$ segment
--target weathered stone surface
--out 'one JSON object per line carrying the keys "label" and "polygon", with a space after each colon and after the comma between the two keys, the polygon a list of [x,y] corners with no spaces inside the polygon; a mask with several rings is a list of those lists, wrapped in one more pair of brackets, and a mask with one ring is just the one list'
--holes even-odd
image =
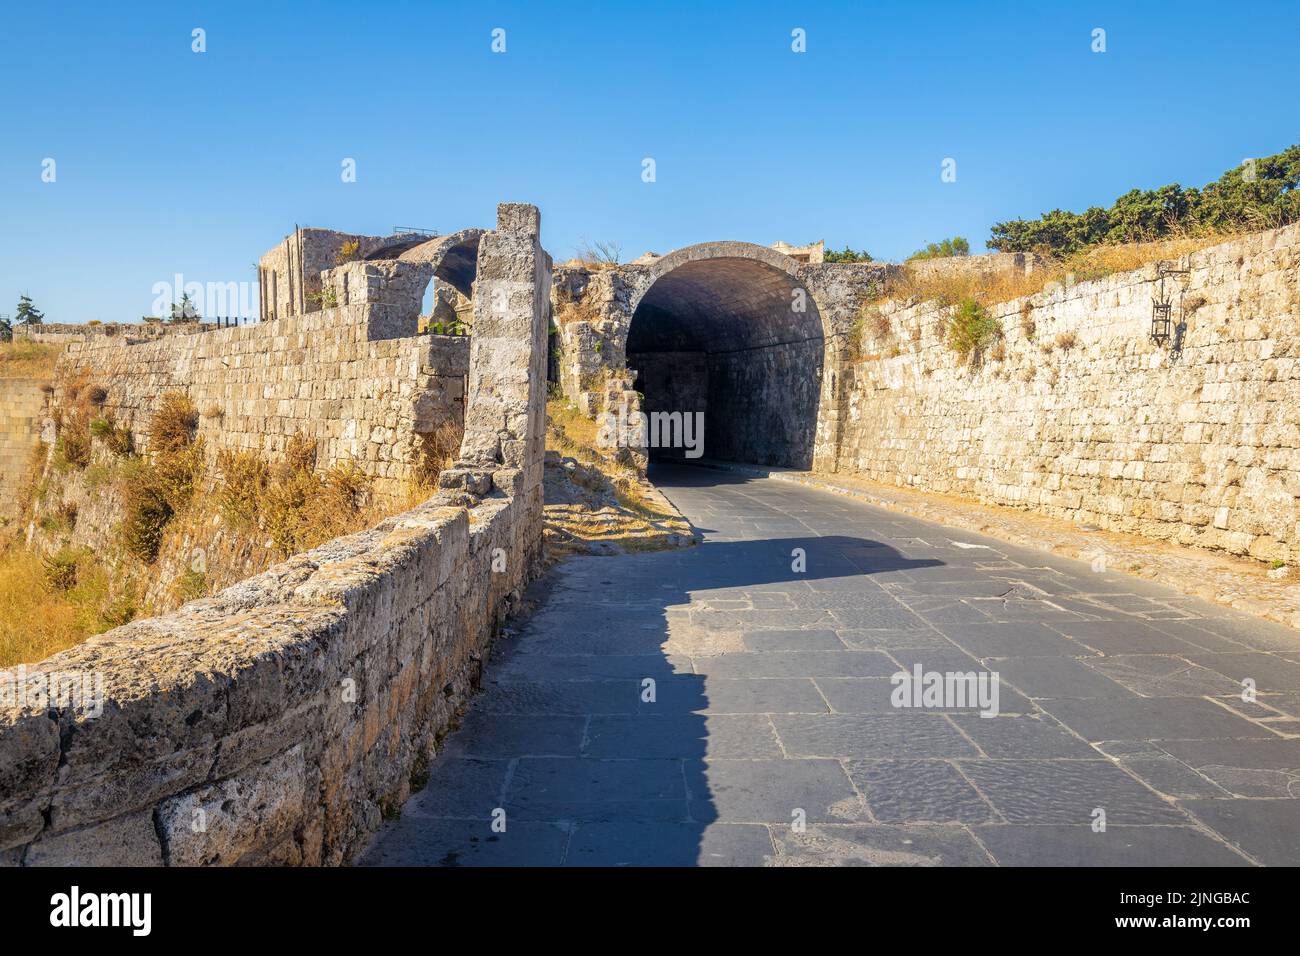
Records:
{"label": "weathered stone surface", "polygon": [[[373,491],[382,499],[398,499],[422,469],[422,437],[443,428],[461,429],[469,355],[468,337],[415,335],[423,291],[434,271],[430,264],[356,262],[327,271],[326,283],[349,281],[349,294],[333,307],[251,325],[138,341],[122,336],[97,336],[69,344],[58,365],[60,382],[92,377],[108,389],[103,411],[131,430],[139,447],[147,451],[148,423],[164,391],[183,390],[203,413],[197,428],[212,470],[221,451],[254,451],[275,459],[294,434],[317,442],[317,467],[322,470],[350,461],[370,478]],[[83,531],[76,542],[101,548],[109,541],[85,538]],[[35,443],[34,426],[28,425],[28,445]],[[111,521],[91,521],[85,525],[108,527]],[[63,401],[62,388],[53,399]]]}
{"label": "weathered stone surface", "polygon": [[268,847],[274,847],[304,821],[307,771],[302,744],[247,772],[163,801],[156,811],[168,865],[181,866],[233,864],[249,853]]}
{"label": "weathered stone surface", "polygon": [[140,811],[80,829],[41,837],[28,847],[23,862],[26,866],[156,866],[164,863],[151,811]]}
{"label": "weathered stone surface", "polygon": [[1004,340],[976,366],[961,361],[943,341],[947,311],[929,303],[883,310],[902,351],[896,356],[875,358],[853,366],[842,395],[836,468],[878,481],[1032,510],[1116,531],[1271,560],[1289,560],[1300,546],[1300,418],[1300,360],[1292,330],[1300,305],[1294,274],[1300,259],[1300,227],[1290,226],[1207,248],[1183,261],[1192,270],[1182,294],[1186,327],[1178,352],[1150,340],[1153,267],[1048,291],[993,307]]}

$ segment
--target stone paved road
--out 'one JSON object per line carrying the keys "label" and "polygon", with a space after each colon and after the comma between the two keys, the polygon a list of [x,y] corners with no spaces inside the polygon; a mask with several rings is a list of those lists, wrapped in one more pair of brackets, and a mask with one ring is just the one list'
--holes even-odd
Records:
{"label": "stone paved road", "polygon": [[[377,837],[363,861],[368,864],[701,865],[939,864],[1232,865],[1300,863],[1300,635],[1125,576],[919,521],[815,489],[702,469],[665,467],[654,475],[665,492],[705,534],[703,545],[678,552],[574,559],[560,568],[539,611],[495,653],[485,688],[433,767],[430,782]],[[974,708],[900,709],[891,706],[891,674],[920,664],[925,671],[999,673],[999,716],[982,718]],[[1259,689],[1254,704],[1241,700],[1246,677]],[[490,828],[495,808],[505,810],[505,833]],[[806,554],[806,571],[792,571],[795,548]],[[1105,811],[1105,832],[1091,828],[1097,808]]]}

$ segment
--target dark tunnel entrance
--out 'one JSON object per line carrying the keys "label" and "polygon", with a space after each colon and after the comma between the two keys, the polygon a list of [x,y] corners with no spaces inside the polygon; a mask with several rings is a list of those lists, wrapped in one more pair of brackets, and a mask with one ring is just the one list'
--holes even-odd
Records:
{"label": "dark tunnel entrance", "polygon": [[[703,412],[703,456],[716,459],[809,469],[812,463],[823,359],[823,324],[811,296],[789,273],[756,259],[725,257],[690,260],[659,277],[643,296],[632,317],[627,342],[627,366],[636,372],[635,389],[644,395],[643,409],[653,420],[653,413]],[[682,460],[685,448],[651,448],[650,458]]]}

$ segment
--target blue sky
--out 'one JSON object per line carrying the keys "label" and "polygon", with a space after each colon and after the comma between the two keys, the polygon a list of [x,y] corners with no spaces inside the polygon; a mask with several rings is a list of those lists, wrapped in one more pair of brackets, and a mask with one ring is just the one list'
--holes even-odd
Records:
{"label": "blue sky", "polygon": [[[251,280],[256,258],[299,223],[382,235],[399,224],[448,231],[491,223],[498,200],[530,201],[542,208],[544,245],[561,261],[584,239],[617,241],[627,258],[712,239],[827,241],[895,260],[944,235],[966,235],[978,251],[995,221],[1108,202],[1131,187],[1206,183],[1246,157],[1268,155],[1300,140],[1296,37],[1300,35],[1300,3],[1127,3],[267,3],[9,3],[0,12],[0,314],[12,314],[19,292],[29,292],[51,321],[130,320],[150,311],[153,284],[181,272],[189,282]],[[807,32],[807,53],[791,52],[791,29]],[[206,29],[207,53],[191,52],[193,28]],[[957,182],[940,182],[941,162],[957,160]],[[506,29],[506,53],[491,52],[491,30]],[[342,183],[340,163],[355,158],[357,182]],[[1095,27],[1106,29],[1107,52],[1090,51]],[[644,157],[656,161],[657,182],[641,182]],[[41,182],[42,160],[56,160],[57,181]]]}

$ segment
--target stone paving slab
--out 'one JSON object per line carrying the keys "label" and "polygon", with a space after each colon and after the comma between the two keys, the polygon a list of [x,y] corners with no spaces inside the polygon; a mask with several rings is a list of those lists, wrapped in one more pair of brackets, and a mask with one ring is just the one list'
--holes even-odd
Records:
{"label": "stone paving slab", "polygon": [[[963,530],[945,528],[800,485],[678,466],[655,474],[664,493],[704,532],[697,548],[661,553],[569,559],[538,589],[538,610],[495,647],[481,693],[431,765],[428,783],[381,832],[362,862],[374,865],[1084,865],[1088,866],[1300,864],[1300,639],[1292,632],[1125,575]],[[893,675],[919,666],[923,674],[1000,674],[998,716],[943,700],[897,708]],[[791,566],[795,547],[805,552],[806,570]],[[1105,829],[1093,829],[1096,810],[1105,811]]]}
{"label": "stone paving slab", "polygon": [[1040,866],[1045,857],[1065,861],[1074,866],[1103,867],[1123,866],[1160,867],[1211,866],[1248,866],[1250,862],[1214,837],[1191,826],[1150,827],[1142,826],[1111,826],[1102,834],[1084,826],[1012,826],[976,826],[973,832],[998,863],[1013,866]]}
{"label": "stone paving slab", "polygon": [[810,828],[802,833],[783,828],[771,830],[778,854],[767,864],[778,866],[985,866],[993,864],[991,857],[970,831],[964,828],[939,826],[855,825],[824,825]]}
{"label": "stone paving slab", "polygon": [[576,827],[564,863],[571,866],[763,866],[775,856],[771,835],[766,825],[718,823],[708,825],[696,823],[645,824],[620,822],[585,824]]}
{"label": "stone paving slab", "polygon": [[884,823],[979,823],[1001,821],[999,815],[954,764],[936,760],[846,761],[846,767],[851,779],[862,795],[874,819]]}

